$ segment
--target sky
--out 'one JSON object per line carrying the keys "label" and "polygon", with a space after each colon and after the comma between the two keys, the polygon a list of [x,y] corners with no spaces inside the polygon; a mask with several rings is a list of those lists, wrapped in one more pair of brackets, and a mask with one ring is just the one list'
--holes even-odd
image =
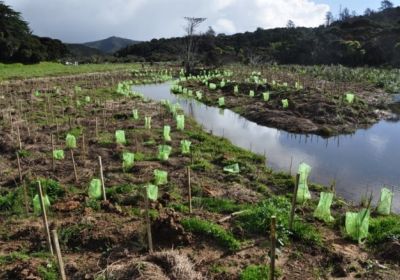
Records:
{"label": "sky", "polygon": [[[341,5],[362,14],[367,7],[378,10],[381,0],[356,0],[352,1],[338,0],[3,0],[3,2],[21,13],[24,19],[29,22],[30,27],[35,35],[51,37],[70,43],[79,43],[98,40],[112,36],[116,36],[143,41],[155,38],[166,38],[184,35],[183,28],[185,23],[183,17],[187,16],[204,17],[208,19],[200,26],[199,31],[206,31],[209,25],[218,33],[232,34],[237,32],[254,31],[257,27],[265,28],[284,27],[290,19],[298,26],[314,27],[323,24],[326,12],[331,11],[334,15],[338,14]],[[392,0],[396,6],[400,6],[400,0]]]}

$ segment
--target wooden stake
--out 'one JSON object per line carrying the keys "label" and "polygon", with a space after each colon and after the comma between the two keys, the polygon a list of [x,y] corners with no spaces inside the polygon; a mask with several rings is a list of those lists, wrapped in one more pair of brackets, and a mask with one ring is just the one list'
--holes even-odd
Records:
{"label": "wooden stake", "polygon": [[152,253],[153,251],[152,233],[151,230],[151,224],[149,210],[149,201],[147,193],[147,188],[145,188],[145,208],[146,224],[148,241],[148,245],[149,253]]}
{"label": "wooden stake", "polygon": [[293,223],[295,211],[297,195],[299,182],[300,176],[299,172],[296,176],[296,178],[294,190],[292,200],[291,211],[289,221],[289,230],[292,230]]}
{"label": "wooden stake", "polygon": [[103,200],[105,201],[107,200],[106,196],[106,192],[105,187],[103,171],[102,160],[101,156],[98,157],[99,161],[100,174],[102,186]]}
{"label": "wooden stake", "polygon": [[22,174],[20,161],[19,152],[16,152],[17,160],[18,168],[19,176],[19,180],[21,184],[23,180],[22,179]]}
{"label": "wooden stake", "polygon": [[270,266],[270,278],[268,279],[272,280],[275,279],[275,264],[276,246],[276,216],[271,216],[271,226],[270,231],[271,247]]}
{"label": "wooden stake", "polygon": [[66,280],[66,276],[64,267],[64,263],[62,257],[59,242],[57,232],[56,230],[52,230],[51,233],[52,233],[53,243],[55,248],[56,254],[59,270],[61,277],[62,280]]}
{"label": "wooden stake", "polygon": [[55,135],[51,134],[51,140],[52,152],[51,157],[52,155],[52,169],[54,173],[55,171],[55,161],[54,156],[53,154],[55,149],[54,144],[54,136]]}
{"label": "wooden stake", "polygon": [[95,131],[96,139],[98,139],[98,119],[96,116],[95,121]]}
{"label": "wooden stake", "polygon": [[19,150],[22,150],[22,145],[20,133],[19,124],[17,127],[17,134],[19,146]]}
{"label": "wooden stake", "polygon": [[192,202],[191,185],[191,177],[190,166],[188,166],[187,169],[187,178],[188,190],[188,194],[189,210],[190,215],[192,212]]}
{"label": "wooden stake", "polygon": [[86,159],[85,158],[86,151],[85,146],[85,136],[86,135],[82,134],[82,160]]}
{"label": "wooden stake", "polygon": [[43,198],[43,194],[41,184],[39,180],[38,183],[38,189],[40,204],[42,212],[42,216],[45,229],[46,239],[47,237],[47,242],[51,255],[54,255],[52,246],[50,232],[47,217],[45,206]]}
{"label": "wooden stake", "polygon": [[27,216],[29,214],[29,210],[28,199],[26,185],[24,184],[23,183],[22,173],[19,154],[18,152],[16,153],[18,166],[19,176],[19,180],[21,184],[23,184],[24,199],[24,203]]}
{"label": "wooden stake", "polygon": [[76,165],[73,152],[73,149],[70,149],[71,156],[74,170],[75,181],[76,183],[78,182],[78,178]]}

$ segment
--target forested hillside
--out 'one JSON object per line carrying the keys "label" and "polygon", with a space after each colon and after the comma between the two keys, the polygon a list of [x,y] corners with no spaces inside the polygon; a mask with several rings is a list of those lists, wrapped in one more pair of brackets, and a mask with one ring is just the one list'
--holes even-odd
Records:
{"label": "forested hillside", "polygon": [[[351,66],[369,65],[374,66],[385,65],[400,66],[400,7],[383,9],[377,13],[368,9],[363,16],[352,16],[346,9],[337,20],[327,17],[326,24],[316,28],[295,27],[292,23],[285,28],[266,29],[259,28],[253,32],[240,33],[228,36],[223,34],[216,35],[212,30],[197,37],[198,41],[198,59],[205,64],[220,64],[228,62],[239,62],[253,64],[258,64],[264,62],[275,62],[285,64],[341,64]],[[184,38],[172,38],[170,39],[157,39],[127,47],[116,54],[121,57],[129,56],[138,60],[156,61],[180,60],[184,47]]]}
{"label": "forested hillside", "polygon": [[13,10],[2,2],[0,0],[0,62],[7,63],[17,62],[26,63],[36,63],[44,60],[48,61],[55,60],[64,56],[68,53],[66,46],[59,40],[48,38],[39,37],[32,34],[27,22],[23,20],[19,12]]}

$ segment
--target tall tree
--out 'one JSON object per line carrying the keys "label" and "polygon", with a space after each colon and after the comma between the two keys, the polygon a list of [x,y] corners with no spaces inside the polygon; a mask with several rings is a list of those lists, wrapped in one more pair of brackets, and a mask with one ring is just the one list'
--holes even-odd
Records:
{"label": "tall tree", "polygon": [[292,20],[288,20],[286,27],[289,28],[295,28],[295,24]]}
{"label": "tall tree", "polygon": [[194,63],[194,55],[196,48],[196,42],[195,38],[196,34],[196,30],[199,25],[207,19],[205,18],[185,17],[186,22],[186,26],[184,28],[186,34],[185,39],[185,71],[187,76],[191,73]]}
{"label": "tall tree", "polygon": [[325,24],[326,26],[330,26],[333,23],[334,19],[332,12],[328,11],[325,16]]}
{"label": "tall tree", "polygon": [[381,0],[381,5],[380,9],[381,11],[391,8],[395,7],[394,6],[392,2],[388,0],[383,0],[382,2]]}

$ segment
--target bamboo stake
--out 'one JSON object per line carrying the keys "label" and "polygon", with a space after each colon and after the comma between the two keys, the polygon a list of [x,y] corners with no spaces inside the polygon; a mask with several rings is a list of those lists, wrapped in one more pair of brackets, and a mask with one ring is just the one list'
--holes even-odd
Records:
{"label": "bamboo stake", "polygon": [[272,280],[275,279],[275,264],[276,246],[276,216],[271,216],[271,227],[270,231],[271,247],[270,266],[270,278],[268,279]]}
{"label": "bamboo stake", "polygon": [[98,139],[98,119],[96,116],[95,121],[95,131],[96,139]]}
{"label": "bamboo stake", "polygon": [[289,222],[289,230],[292,230],[293,223],[295,210],[296,204],[297,195],[299,182],[300,176],[299,172],[296,176],[296,178],[294,190],[292,200],[291,210]]}
{"label": "bamboo stake", "polygon": [[145,212],[146,220],[146,225],[148,241],[148,245],[149,253],[152,253],[153,251],[152,233],[151,230],[151,224],[149,210],[149,201],[147,193],[147,188],[145,188],[145,208],[146,214]]}
{"label": "bamboo stake", "polygon": [[100,174],[102,186],[103,200],[105,201],[107,200],[106,195],[105,185],[104,180],[103,169],[102,160],[101,156],[98,157],[99,161]]}
{"label": "bamboo stake", "polygon": [[55,135],[51,134],[51,138],[52,154],[52,169],[54,173],[55,171],[55,161],[54,156],[53,154],[55,149],[54,144],[54,136]]}
{"label": "bamboo stake", "polygon": [[19,146],[19,150],[22,150],[22,145],[20,133],[19,124],[17,127],[17,135]]}
{"label": "bamboo stake", "polygon": [[61,251],[59,243],[57,231],[56,230],[52,230],[51,233],[52,233],[53,243],[55,248],[56,254],[59,270],[61,277],[62,280],[67,280],[64,267],[64,263],[62,257]]}
{"label": "bamboo stake", "polygon": [[23,184],[24,200],[25,210],[27,215],[29,214],[29,210],[28,199],[26,185],[24,184],[23,183],[22,173],[20,159],[18,151],[16,154],[17,155],[17,159],[19,175],[19,180],[21,184]]}
{"label": "bamboo stake", "polygon": [[188,192],[189,209],[189,212],[191,215],[192,211],[192,202],[191,185],[191,177],[190,166],[188,166],[187,169],[187,176]]}
{"label": "bamboo stake", "polygon": [[71,156],[74,170],[75,181],[76,183],[78,182],[78,178],[76,165],[73,152],[73,149],[70,149]]}
{"label": "bamboo stake", "polygon": [[38,188],[40,204],[42,212],[42,216],[45,229],[46,239],[47,237],[47,242],[51,255],[54,255],[52,246],[50,233],[47,216],[44,202],[43,198],[43,194],[42,187],[40,181],[38,181]]}

